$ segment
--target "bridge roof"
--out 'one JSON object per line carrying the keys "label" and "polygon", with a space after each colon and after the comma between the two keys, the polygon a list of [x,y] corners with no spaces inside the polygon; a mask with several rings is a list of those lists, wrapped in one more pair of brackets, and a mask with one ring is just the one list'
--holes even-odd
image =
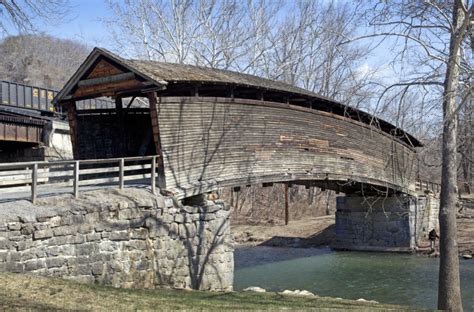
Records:
{"label": "bridge roof", "polygon": [[386,132],[411,146],[416,147],[422,146],[421,142],[411,135],[399,128],[381,119],[375,117],[370,114],[343,104],[337,101],[289,84],[252,75],[225,70],[190,65],[143,60],[125,59],[107,50],[96,47],[55,98],[54,103],[60,103],[69,100],[71,92],[88,71],[95,65],[99,57],[104,57],[124,67],[149,83],[164,89],[169,85],[178,83],[227,85],[237,87],[253,88],[268,91],[282,93],[292,97],[297,97],[325,103],[339,110],[334,113],[374,125],[379,126],[382,131]]}

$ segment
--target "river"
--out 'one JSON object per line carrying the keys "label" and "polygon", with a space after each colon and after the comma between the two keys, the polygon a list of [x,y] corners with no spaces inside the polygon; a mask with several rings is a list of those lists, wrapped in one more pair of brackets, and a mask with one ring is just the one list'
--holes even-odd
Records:
{"label": "river", "polygon": [[[286,289],[305,289],[321,296],[340,297],[346,299],[360,299],[375,300],[382,303],[408,305],[413,307],[435,309],[437,304],[437,284],[439,259],[418,255],[388,253],[333,251],[329,249],[317,249],[262,247],[240,247],[235,250],[235,265],[234,290],[240,290],[250,286],[258,286],[273,291],[280,291]],[[463,303],[465,311],[474,311],[474,260],[468,260],[460,259],[460,266]]]}

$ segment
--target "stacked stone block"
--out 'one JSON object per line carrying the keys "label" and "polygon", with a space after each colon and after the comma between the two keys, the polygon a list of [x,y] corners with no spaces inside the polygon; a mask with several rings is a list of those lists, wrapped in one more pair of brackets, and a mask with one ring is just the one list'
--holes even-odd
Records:
{"label": "stacked stone block", "polygon": [[410,224],[413,213],[410,197],[401,196],[381,197],[372,197],[346,196],[337,198],[336,225],[336,240],[335,247],[351,249],[391,251],[407,251],[412,248]]}
{"label": "stacked stone block", "polygon": [[351,195],[337,198],[336,225],[336,239],[333,247],[341,249],[384,251],[413,251],[419,243],[419,237],[427,234],[431,228],[435,226],[439,209],[435,199],[427,195],[418,197],[403,195],[368,197]]}
{"label": "stacked stone block", "polygon": [[[79,201],[68,197],[61,200],[44,200],[37,206],[21,209],[15,215],[15,203],[0,204],[0,270],[19,273],[29,272],[41,275],[63,277],[85,282],[94,282],[121,287],[138,287],[143,288],[166,287],[225,291],[232,289],[233,277],[233,250],[229,227],[229,209],[220,201],[207,201],[195,206],[183,206],[168,197],[154,196],[146,191],[137,189],[123,191],[113,190],[84,193]],[[6,209],[11,209],[7,216],[1,212]]]}

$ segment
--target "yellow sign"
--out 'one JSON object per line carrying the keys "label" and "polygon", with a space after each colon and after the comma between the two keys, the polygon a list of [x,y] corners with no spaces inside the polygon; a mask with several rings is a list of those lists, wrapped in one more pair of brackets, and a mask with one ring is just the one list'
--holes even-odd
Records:
{"label": "yellow sign", "polygon": [[38,97],[39,93],[39,90],[37,89],[33,89],[33,95],[34,97]]}
{"label": "yellow sign", "polygon": [[52,91],[48,91],[48,99],[51,100],[54,98],[53,92]]}

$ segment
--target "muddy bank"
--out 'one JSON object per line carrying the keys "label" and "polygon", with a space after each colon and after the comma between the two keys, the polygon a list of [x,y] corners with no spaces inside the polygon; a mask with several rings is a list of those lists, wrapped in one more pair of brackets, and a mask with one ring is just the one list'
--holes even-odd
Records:
{"label": "muddy bank", "polygon": [[330,246],[335,236],[335,215],[307,218],[303,220],[299,220],[291,221],[289,225],[277,225],[267,224],[251,225],[232,222],[231,228],[236,244],[243,246],[255,246],[257,245],[279,247],[301,247],[305,248],[312,247],[323,247]]}

